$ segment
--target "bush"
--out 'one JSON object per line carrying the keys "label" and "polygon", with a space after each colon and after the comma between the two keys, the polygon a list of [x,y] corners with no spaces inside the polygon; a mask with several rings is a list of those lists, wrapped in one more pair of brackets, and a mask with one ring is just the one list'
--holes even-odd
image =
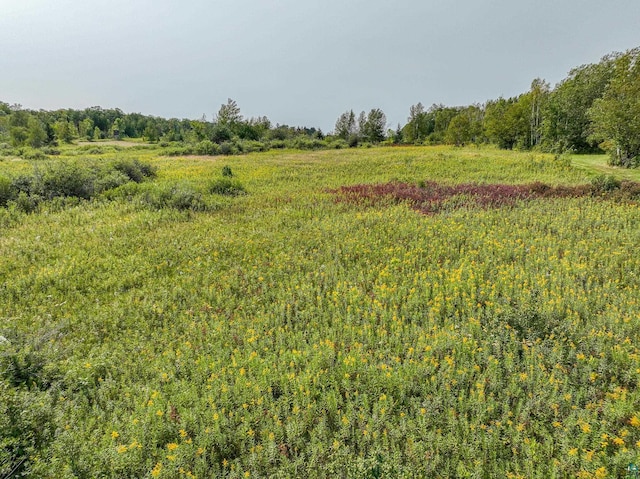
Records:
{"label": "bush", "polygon": [[56,197],[76,197],[85,199],[89,199],[94,193],[94,172],[75,163],[67,162],[52,163],[48,165],[44,172],[36,171],[34,179],[33,191],[47,199],[52,199]]}
{"label": "bush", "polygon": [[8,178],[0,176],[0,206],[6,206],[8,201],[12,199],[14,195],[14,190],[12,187],[12,182]]}
{"label": "bush", "polygon": [[47,159],[47,155],[43,151],[27,147],[18,149],[19,156],[24,159],[31,160],[43,160]]}
{"label": "bush", "polygon": [[211,141],[209,140],[204,140],[195,145],[195,150],[198,155],[215,155],[219,153],[219,146]]}
{"label": "bush", "polygon": [[100,176],[95,180],[94,185],[94,189],[95,193],[99,193],[119,187],[125,184],[130,182],[131,180],[127,175],[120,171],[116,170],[111,170]]}
{"label": "bush", "polygon": [[11,179],[0,177],[0,206],[9,206],[19,211],[26,212],[34,211],[43,200],[51,201],[51,208],[58,209],[77,204],[79,200],[89,199],[98,194],[121,187],[129,183],[136,184],[146,179],[156,175],[156,168],[149,164],[140,162],[136,160],[119,160],[113,163],[101,167],[94,163],[86,163],[63,161],[59,161],[48,163],[43,167],[36,168],[33,175],[21,175]]}
{"label": "bush", "polygon": [[208,187],[208,191],[213,194],[228,196],[236,196],[241,195],[246,193],[244,186],[237,180],[232,179],[225,177],[223,178],[214,180],[210,183]]}
{"label": "bush", "polygon": [[271,140],[270,147],[272,149],[284,149],[286,148],[286,144],[284,140],[278,139]]}
{"label": "bush", "polygon": [[161,152],[161,155],[166,156],[185,156],[194,154],[194,148],[190,146],[177,146],[175,147],[167,148]]}
{"label": "bush", "polygon": [[620,180],[611,175],[599,175],[592,179],[591,186],[593,194],[598,194],[609,193],[615,190],[620,188],[621,184]]}
{"label": "bush", "polygon": [[328,147],[334,149],[341,149],[348,148],[349,144],[345,140],[340,138],[333,141],[328,144]]}
{"label": "bush", "polygon": [[27,195],[33,193],[33,182],[34,180],[32,176],[25,175],[21,175],[16,177],[12,179],[12,186],[13,190],[17,193],[23,192]]}
{"label": "bush", "polygon": [[51,146],[47,147],[42,148],[42,152],[47,155],[53,156],[57,156],[61,154],[60,150]]}
{"label": "bush", "polygon": [[144,205],[157,209],[171,208],[180,210],[205,211],[209,209],[201,194],[188,185],[180,184],[162,188],[154,188],[146,191],[142,196],[141,200]]}
{"label": "bush", "polygon": [[42,198],[37,195],[29,195],[24,192],[20,192],[17,196],[15,200],[8,202],[7,206],[11,209],[24,213],[31,213],[37,211],[41,202]]}
{"label": "bush", "polygon": [[220,154],[225,155],[232,155],[237,153],[237,150],[234,144],[230,142],[223,142],[220,146]]}
{"label": "bush", "polygon": [[128,159],[121,159],[112,164],[113,169],[122,173],[128,177],[132,181],[139,183],[148,178],[155,178],[157,173],[157,168],[150,164],[141,162],[136,159],[132,160]]}
{"label": "bush", "polygon": [[309,138],[305,136],[299,136],[294,139],[289,141],[289,147],[302,150],[313,150],[322,149],[325,147],[325,143],[323,141],[316,138]]}
{"label": "bush", "polygon": [[244,153],[268,151],[269,147],[265,144],[259,141],[251,140],[243,140],[236,143],[238,150]]}
{"label": "bush", "polygon": [[234,175],[231,169],[228,165],[225,165],[222,170],[222,176],[225,177],[233,177]]}
{"label": "bush", "polygon": [[215,124],[212,130],[210,139],[214,142],[220,144],[230,141],[232,137],[232,133],[230,129],[225,125]]}

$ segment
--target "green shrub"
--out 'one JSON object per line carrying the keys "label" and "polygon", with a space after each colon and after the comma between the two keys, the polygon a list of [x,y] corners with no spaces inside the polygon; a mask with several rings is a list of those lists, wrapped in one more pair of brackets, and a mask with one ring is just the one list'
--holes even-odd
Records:
{"label": "green shrub", "polygon": [[209,209],[201,194],[188,185],[178,184],[160,188],[156,187],[148,190],[141,196],[141,200],[144,205],[156,209],[170,208],[179,210],[202,211]]}
{"label": "green shrub", "polygon": [[50,205],[54,210],[77,204],[78,200],[91,198],[96,195],[121,187],[129,183],[136,184],[156,175],[156,168],[152,165],[135,160],[119,160],[115,162],[102,167],[94,162],[60,161],[51,162],[42,167],[37,167],[32,175],[20,175],[10,180],[0,176],[0,206],[10,206],[18,211],[27,212],[33,212],[43,200],[56,201]]}
{"label": "green shrub", "polygon": [[6,206],[8,201],[9,201],[13,198],[15,189],[13,189],[11,180],[5,177],[0,177],[0,206]]}
{"label": "green shrub", "polygon": [[18,194],[15,200],[8,202],[7,206],[11,209],[24,213],[32,213],[37,211],[42,200],[41,196],[35,195],[29,195],[23,191],[18,193]]}
{"label": "green shrub", "polygon": [[58,149],[51,146],[47,147],[42,148],[42,152],[47,155],[53,156],[57,156],[61,154],[61,151]]}
{"label": "green shrub", "polygon": [[243,140],[236,143],[238,150],[243,153],[260,152],[264,151],[268,151],[269,147],[264,143],[254,140]]}
{"label": "green shrub", "polygon": [[94,185],[94,189],[95,193],[99,193],[119,187],[125,184],[130,182],[131,180],[127,175],[120,171],[116,170],[110,170],[101,175],[95,180]]}
{"label": "green shrub", "polygon": [[621,184],[621,181],[617,179],[612,175],[606,175],[602,174],[604,175],[599,175],[592,179],[591,183],[592,193],[597,195],[598,194],[608,193],[620,188]]}
{"label": "green shrub", "polygon": [[213,194],[223,195],[228,196],[236,196],[241,195],[246,193],[244,186],[237,180],[225,177],[218,179],[214,180],[210,183],[208,187],[208,191]]}
{"label": "green shrub", "polygon": [[219,153],[219,146],[215,143],[209,140],[204,140],[200,142],[195,146],[195,152],[199,155],[211,155],[209,156],[215,155]]}
{"label": "green shrub", "polygon": [[12,187],[16,193],[24,192],[27,195],[32,193],[33,189],[33,183],[34,179],[32,176],[24,175],[20,175],[13,178],[12,183]]}
{"label": "green shrub", "polygon": [[29,147],[23,147],[18,150],[19,154],[23,159],[32,160],[43,160],[47,159],[47,155],[42,151],[38,149],[34,149]]}
{"label": "green shrub", "polygon": [[45,198],[50,199],[57,197],[75,197],[89,199],[94,193],[94,180],[95,174],[93,171],[74,162],[56,162],[48,165],[42,172],[37,169],[34,179],[34,191]]}
{"label": "green shrub", "polygon": [[233,143],[226,141],[221,144],[220,145],[220,154],[223,155],[230,155],[237,154],[237,149]]}
{"label": "green shrub", "polygon": [[284,140],[279,139],[275,139],[270,141],[270,148],[273,149],[284,149],[286,148],[286,144]]}
{"label": "green shrub", "polygon": [[122,173],[128,177],[132,181],[139,183],[145,179],[157,177],[157,168],[150,164],[141,162],[136,159],[121,159],[115,161],[112,165],[113,169]]}
{"label": "green shrub", "polygon": [[329,143],[327,147],[334,149],[341,149],[348,148],[349,146],[347,142],[343,139],[340,138]]}

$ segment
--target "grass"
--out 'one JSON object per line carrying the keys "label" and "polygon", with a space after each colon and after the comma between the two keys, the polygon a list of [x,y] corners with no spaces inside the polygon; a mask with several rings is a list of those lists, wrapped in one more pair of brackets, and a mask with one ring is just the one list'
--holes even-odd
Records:
{"label": "grass", "polygon": [[[308,152],[281,151],[230,157],[165,158],[153,150],[129,150],[86,155],[66,146],[59,157],[109,162],[117,158],[138,159],[158,167],[157,178],[129,189],[65,206],[44,204],[38,214],[0,210],[0,376],[0,472],[5,475],[15,465],[34,477],[478,477],[617,477],[637,457],[640,440],[638,318],[640,207],[595,197],[537,199],[494,210],[463,206],[426,217],[401,204],[341,204],[329,190],[348,185],[432,181],[445,185],[480,183],[586,185],[598,172],[591,158],[556,159],[546,155],[471,148],[389,148]],[[147,191],[168,191],[177,186],[200,196],[204,210],[140,206]],[[247,193],[223,197],[207,190],[228,165]],[[30,172],[30,161],[0,161],[0,175]]]}
{"label": "grass", "polygon": [[636,169],[630,169],[611,166],[608,163],[608,155],[572,155],[571,157],[572,165],[576,168],[581,169],[587,172],[596,172],[600,174],[613,175],[621,179],[636,181],[640,181],[640,171]]}

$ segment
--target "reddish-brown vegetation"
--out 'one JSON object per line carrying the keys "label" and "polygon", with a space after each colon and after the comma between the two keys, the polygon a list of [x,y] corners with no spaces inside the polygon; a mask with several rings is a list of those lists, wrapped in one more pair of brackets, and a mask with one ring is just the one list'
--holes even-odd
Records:
{"label": "reddish-brown vegetation", "polygon": [[593,196],[602,196],[619,199],[636,199],[639,195],[640,183],[624,182],[611,191],[602,191],[592,184],[568,186],[563,185],[553,186],[538,182],[518,185],[502,184],[479,184],[467,183],[455,185],[445,185],[429,180],[418,185],[398,182],[371,185],[365,184],[346,186],[331,191],[338,195],[338,201],[361,204],[372,205],[384,201],[405,202],[415,209],[425,214],[434,214],[443,210],[474,206],[484,208],[494,208],[514,205],[518,202],[541,198],[559,198]]}

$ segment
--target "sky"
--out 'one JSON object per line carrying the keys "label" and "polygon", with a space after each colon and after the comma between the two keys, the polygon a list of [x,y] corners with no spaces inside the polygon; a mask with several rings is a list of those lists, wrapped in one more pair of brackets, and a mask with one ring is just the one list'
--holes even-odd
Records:
{"label": "sky", "polygon": [[245,117],[266,116],[275,124],[315,127],[331,132],[340,113],[382,108],[390,128],[406,123],[411,104],[460,106],[527,92],[534,78],[543,78],[553,86],[579,65],[598,62],[603,55],[640,46],[640,0],[119,0],[0,0],[0,101],[33,109],[85,108],[95,106],[170,118],[213,119],[221,104],[234,98]]}

